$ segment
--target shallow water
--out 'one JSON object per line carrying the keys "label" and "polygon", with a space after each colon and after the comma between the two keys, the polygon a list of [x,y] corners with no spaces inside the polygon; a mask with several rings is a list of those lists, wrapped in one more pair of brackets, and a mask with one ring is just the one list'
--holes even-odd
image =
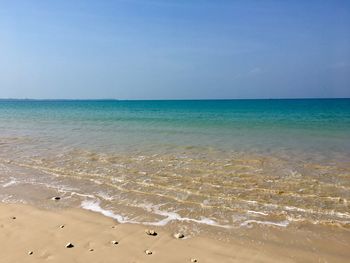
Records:
{"label": "shallow water", "polygon": [[63,199],[59,206],[81,207],[111,216],[120,222],[140,223],[180,228],[184,227],[192,234],[204,231],[223,234],[233,229],[241,229],[259,225],[275,227],[291,227],[305,224],[349,230],[350,223],[350,99],[333,100],[244,100],[212,101],[0,101],[0,198],[6,202],[24,202],[43,207],[57,207],[57,203],[50,200],[53,195],[60,195]]}

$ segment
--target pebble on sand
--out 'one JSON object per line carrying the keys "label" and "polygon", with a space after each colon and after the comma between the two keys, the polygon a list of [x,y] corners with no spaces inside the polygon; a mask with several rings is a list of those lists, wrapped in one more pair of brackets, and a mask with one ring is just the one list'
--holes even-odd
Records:
{"label": "pebble on sand", "polygon": [[184,238],[184,234],[180,233],[176,233],[174,236],[175,238],[180,239]]}
{"label": "pebble on sand", "polygon": [[71,243],[67,243],[66,246],[66,248],[73,248],[75,246]]}
{"label": "pebble on sand", "polygon": [[16,217],[14,216],[12,216],[11,219],[16,219]]}
{"label": "pebble on sand", "polygon": [[157,236],[157,233],[152,229],[149,229],[145,230],[146,234],[149,235],[153,236]]}
{"label": "pebble on sand", "polygon": [[114,240],[110,242],[113,243],[111,244],[117,245],[118,243],[119,242]]}
{"label": "pebble on sand", "polygon": [[63,225],[58,226],[61,228],[62,228],[66,227]]}
{"label": "pebble on sand", "polygon": [[92,248],[89,249],[90,253],[91,252],[95,250]]}
{"label": "pebble on sand", "polygon": [[33,253],[33,251],[29,251],[28,254],[28,255],[32,255]]}
{"label": "pebble on sand", "polygon": [[145,254],[148,255],[152,255],[153,252],[150,250],[145,250]]}
{"label": "pebble on sand", "polygon": [[198,262],[198,260],[194,258],[190,258],[192,259],[190,261],[194,263]]}
{"label": "pebble on sand", "polygon": [[57,201],[61,199],[61,197],[57,196],[55,197],[54,197],[51,199]]}

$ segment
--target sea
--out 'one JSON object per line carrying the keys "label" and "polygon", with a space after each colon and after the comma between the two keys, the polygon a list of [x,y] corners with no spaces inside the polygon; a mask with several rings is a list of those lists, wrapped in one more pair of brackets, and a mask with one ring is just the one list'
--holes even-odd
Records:
{"label": "sea", "polygon": [[[344,229],[349,237],[350,221],[350,99],[263,99],[259,100],[149,100],[141,101],[105,100],[0,100],[0,201],[7,203],[23,203],[46,209],[84,208],[110,217],[121,223],[133,223],[179,229],[193,236],[205,232],[228,237],[238,229],[259,227],[276,228],[290,228],[308,225],[332,229]],[[52,201],[53,196],[62,197],[59,201]]]}

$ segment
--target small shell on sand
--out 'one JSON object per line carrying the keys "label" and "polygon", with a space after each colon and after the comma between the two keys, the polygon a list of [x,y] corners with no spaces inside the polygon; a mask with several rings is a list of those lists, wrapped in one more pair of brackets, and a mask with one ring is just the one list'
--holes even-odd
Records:
{"label": "small shell on sand", "polygon": [[180,233],[176,233],[174,236],[175,238],[180,239],[184,238],[184,234]]}
{"label": "small shell on sand", "polygon": [[113,243],[111,244],[117,245],[118,243],[119,242],[114,240],[110,242]]}
{"label": "small shell on sand", "polygon": [[33,251],[29,251],[28,254],[28,255],[32,255],[33,253]]}
{"label": "small shell on sand", "polygon": [[194,263],[198,262],[198,260],[194,258],[190,258],[192,259],[190,261]]}
{"label": "small shell on sand", "polygon": [[75,246],[71,243],[67,243],[66,246],[66,248],[73,248]]}
{"label": "small shell on sand", "polygon": [[148,229],[146,231],[145,229],[145,233],[148,235],[155,236],[158,234],[152,229]]}
{"label": "small shell on sand", "polygon": [[145,250],[145,254],[148,255],[152,255],[153,252],[150,250]]}
{"label": "small shell on sand", "polygon": [[57,196],[56,197],[52,197],[52,201],[53,200],[57,201],[61,199],[61,197]]}

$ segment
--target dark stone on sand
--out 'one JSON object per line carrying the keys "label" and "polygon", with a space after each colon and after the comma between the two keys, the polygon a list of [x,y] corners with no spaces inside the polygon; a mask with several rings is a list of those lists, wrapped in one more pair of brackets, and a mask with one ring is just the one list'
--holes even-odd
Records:
{"label": "dark stone on sand", "polygon": [[180,239],[184,238],[184,234],[180,233],[176,233],[174,236],[175,238]]}
{"label": "dark stone on sand", "polygon": [[151,229],[147,229],[146,231],[145,229],[145,233],[148,235],[153,236],[157,236],[157,232],[155,232],[155,231]]}
{"label": "dark stone on sand", "polygon": [[60,228],[64,228],[65,226],[64,225],[60,225]]}
{"label": "dark stone on sand", "polygon": [[119,242],[114,240],[110,242],[113,243],[111,244],[117,245],[118,243]]}
{"label": "dark stone on sand", "polygon": [[152,255],[153,252],[150,250],[145,250],[145,254],[148,255]]}
{"label": "dark stone on sand", "polygon": [[199,261],[198,260],[193,258],[192,257],[191,262],[195,263]]}
{"label": "dark stone on sand", "polygon": [[14,216],[12,217],[10,218],[12,219],[16,219],[16,217]]}
{"label": "dark stone on sand", "polygon": [[71,243],[67,243],[66,246],[66,248],[73,248],[75,246]]}
{"label": "dark stone on sand", "polygon": [[57,196],[55,197],[54,197],[51,199],[57,201],[61,199],[61,197]]}
{"label": "dark stone on sand", "polygon": [[29,251],[28,254],[28,255],[32,255],[33,253],[33,251]]}

